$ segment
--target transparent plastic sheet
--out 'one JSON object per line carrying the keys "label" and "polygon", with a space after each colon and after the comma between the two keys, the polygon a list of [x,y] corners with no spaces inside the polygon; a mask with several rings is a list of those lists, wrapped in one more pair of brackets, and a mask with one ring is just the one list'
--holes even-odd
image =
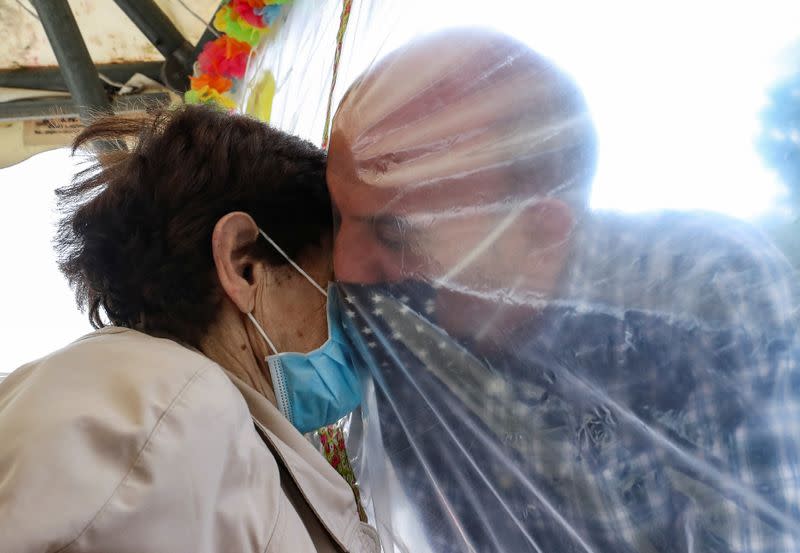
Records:
{"label": "transparent plastic sheet", "polygon": [[248,65],[239,101],[242,111],[248,111],[256,97],[264,89],[264,83],[270,79],[274,81],[274,96],[269,120],[272,125],[317,144],[321,141],[325,120],[328,94],[332,80],[332,69],[341,4],[336,2],[296,1],[292,3],[282,19],[275,24],[274,34],[269,37],[256,49]]}
{"label": "transparent plastic sheet", "polygon": [[[791,552],[800,550],[800,429],[795,228],[798,212],[791,185],[775,176],[787,167],[770,167],[764,144],[796,141],[784,121],[798,104],[762,110],[780,97],[791,97],[793,58],[780,57],[800,36],[788,22],[798,9],[779,2],[735,8],[719,3],[643,7],[634,2],[545,4],[444,2],[425,7],[420,3],[354,2],[333,97],[338,110],[332,127],[328,177],[337,214],[334,266],[345,299],[346,328],[356,347],[365,403],[343,426],[367,510],[386,551],[470,551]],[[278,101],[273,123],[319,143],[331,78],[322,70],[320,81]],[[307,11],[310,37],[325,29],[323,62],[294,55],[292,43],[278,41],[270,54],[297,78],[308,65],[330,68],[339,12]],[[483,27],[441,34],[429,33],[467,24]],[[761,196],[746,191],[776,188],[760,208]]]}

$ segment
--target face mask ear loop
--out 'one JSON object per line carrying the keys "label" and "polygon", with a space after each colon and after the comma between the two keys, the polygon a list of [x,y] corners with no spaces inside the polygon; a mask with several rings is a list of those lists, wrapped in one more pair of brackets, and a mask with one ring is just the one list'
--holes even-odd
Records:
{"label": "face mask ear loop", "polygon": [[313,279],[296,263],[266,234],[263,230],[259,229],[259,233],[274,247],[279,254],[283,257],[299,272],[324,296],[327,297],[327,291],[324,289]]}
{"label": "face mask ear loop", "polygon": [[278,355],[278,352],[275,346],[261,326],[256,320],[252,313],[248,313],[247,315],[258,331],[265,340],[272,351],[274,355]]}

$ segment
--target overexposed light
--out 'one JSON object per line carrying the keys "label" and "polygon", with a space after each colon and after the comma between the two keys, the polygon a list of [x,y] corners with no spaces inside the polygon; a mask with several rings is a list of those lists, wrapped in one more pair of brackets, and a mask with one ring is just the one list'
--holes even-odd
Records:
{"label": "overexposed light", "polygon": [[597,121],[600,140],[599,164],[592,202],[594,207],[634,211],[662,209],[707,209],[750,220],[775,210],[786,188],[773,171],[765,166],[754,144],[760,131],[759,114],[765,102],[767,90],[777,75],[775,63],[782,49],[800,36],[800,30],[786,21],[800,17],[800,3],[775,1],[761,3],[677,2],[659,9],[639,7],[638,31],[620,30],[621,40],[605,41],[604,59],[613,58],[618,62],[577,66]]}
{"label": "overexposed light", "polygon": [[[565,0],[540,9],[541,17],[510,17],[507,24],[514,34],[573,74],[585,92],[597,126],[600,141],[598,171],[593,188],[592,207],[633,212],[666,209],[701,209],[721,212],[738,218],[752,219],[775,210],[786,187],[764,163],[754,145],[760,129],[759,114],[765,102],[767,90],[777,76],[776,63],[782,50],[800,38],[800,3],[793,0],[731,3],[715,0],[656,3],[631,0],[612,0],[600,3]],[[536,1],[525,8],[531,16],[536,9]]]}
{"label": "overexposed light", "polygon": [[86,317],[79,312],[66,281],[57,268],[56,257],[52,245],[56,219],[54,190],[69,183],[76,169],[66,148],[42,153],[11,167],[0,169],[0,189],[4,196],[0,206],[0,250],[4,257],[0,282],[4,298],[0,329],[2,348],[0,352],[0,373],[11,371],[23,364],[50,353],[91,330]]}
{"label": "overexposed light", "polygon": [[775,64],[784,49],[800,38],[800,3],[795,0],[765,0],[758,2],[728,2],[720,0],[677,0],[657,3],[638,0],[608,0],[600,3],[583,0],[498,0],[489,4],[475,0],[430,2],[410,0],[399,5],[389,4],[379,15],[390,22],[355,54],[360,73],[382,48],[384,54],[415,35],[440,28],[465,25],[494,27],[523,41],[574,76],[585,93],[593,113],[600,140],[599,164],[591,201],[594,208],[637,212],[664,209],[708,209],[748,220],[773,212],[782,199],[786,188],[770,168],[765,167],[754,145],[759,132],[759,113],[766,100],[767,90],[777,75]]}

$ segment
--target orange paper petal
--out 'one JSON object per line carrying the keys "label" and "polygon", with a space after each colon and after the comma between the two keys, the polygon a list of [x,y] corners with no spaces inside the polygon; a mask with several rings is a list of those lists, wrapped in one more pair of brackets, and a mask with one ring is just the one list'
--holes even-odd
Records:
{"label": "orange paper petal", "polygon": [[191,88],[194,90],[200,90],[205,87],[208,87],[221,93],[230,90],[232,86],[232,80],[219,75],[202,74],[196,77],[190,77],[191,83]]}

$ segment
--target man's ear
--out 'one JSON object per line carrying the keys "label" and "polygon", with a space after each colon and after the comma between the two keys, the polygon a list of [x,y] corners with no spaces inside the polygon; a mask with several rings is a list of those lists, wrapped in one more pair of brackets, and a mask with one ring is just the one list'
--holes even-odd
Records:
{"label": "man's ear", "polygon": [[517,268],[524,280],[524,287],[549,296],[556,290],[568,257],[570,240],[575,222],[574,212],[568,204],[557,198],[547,198],[525,210],[521,217],[520,228],[525,235],[522,240],[524,255],[516,251],[520,264]]}
{"label": "man's ear", "polygon": [[232,212],[227,214],[218,221],[214,228],[212,236],[212,253],[218,278],[222,287],[226,294],[242,313],[249,313],[254,309],[256,296],[255,270],[254,265],[255,260],[249,252],[248,246],[252,245],[258,238],[259,234],[257,225],[250,215],[242,212]]}
{"label": "man's ear", "polygon": [[529,208],[522,214],[522,224],[531,241],[531,245],[536,249],[545,249],[566,243],[573,229],[575,218],[572,208],[563,200],[556,198],[545,198]]}

